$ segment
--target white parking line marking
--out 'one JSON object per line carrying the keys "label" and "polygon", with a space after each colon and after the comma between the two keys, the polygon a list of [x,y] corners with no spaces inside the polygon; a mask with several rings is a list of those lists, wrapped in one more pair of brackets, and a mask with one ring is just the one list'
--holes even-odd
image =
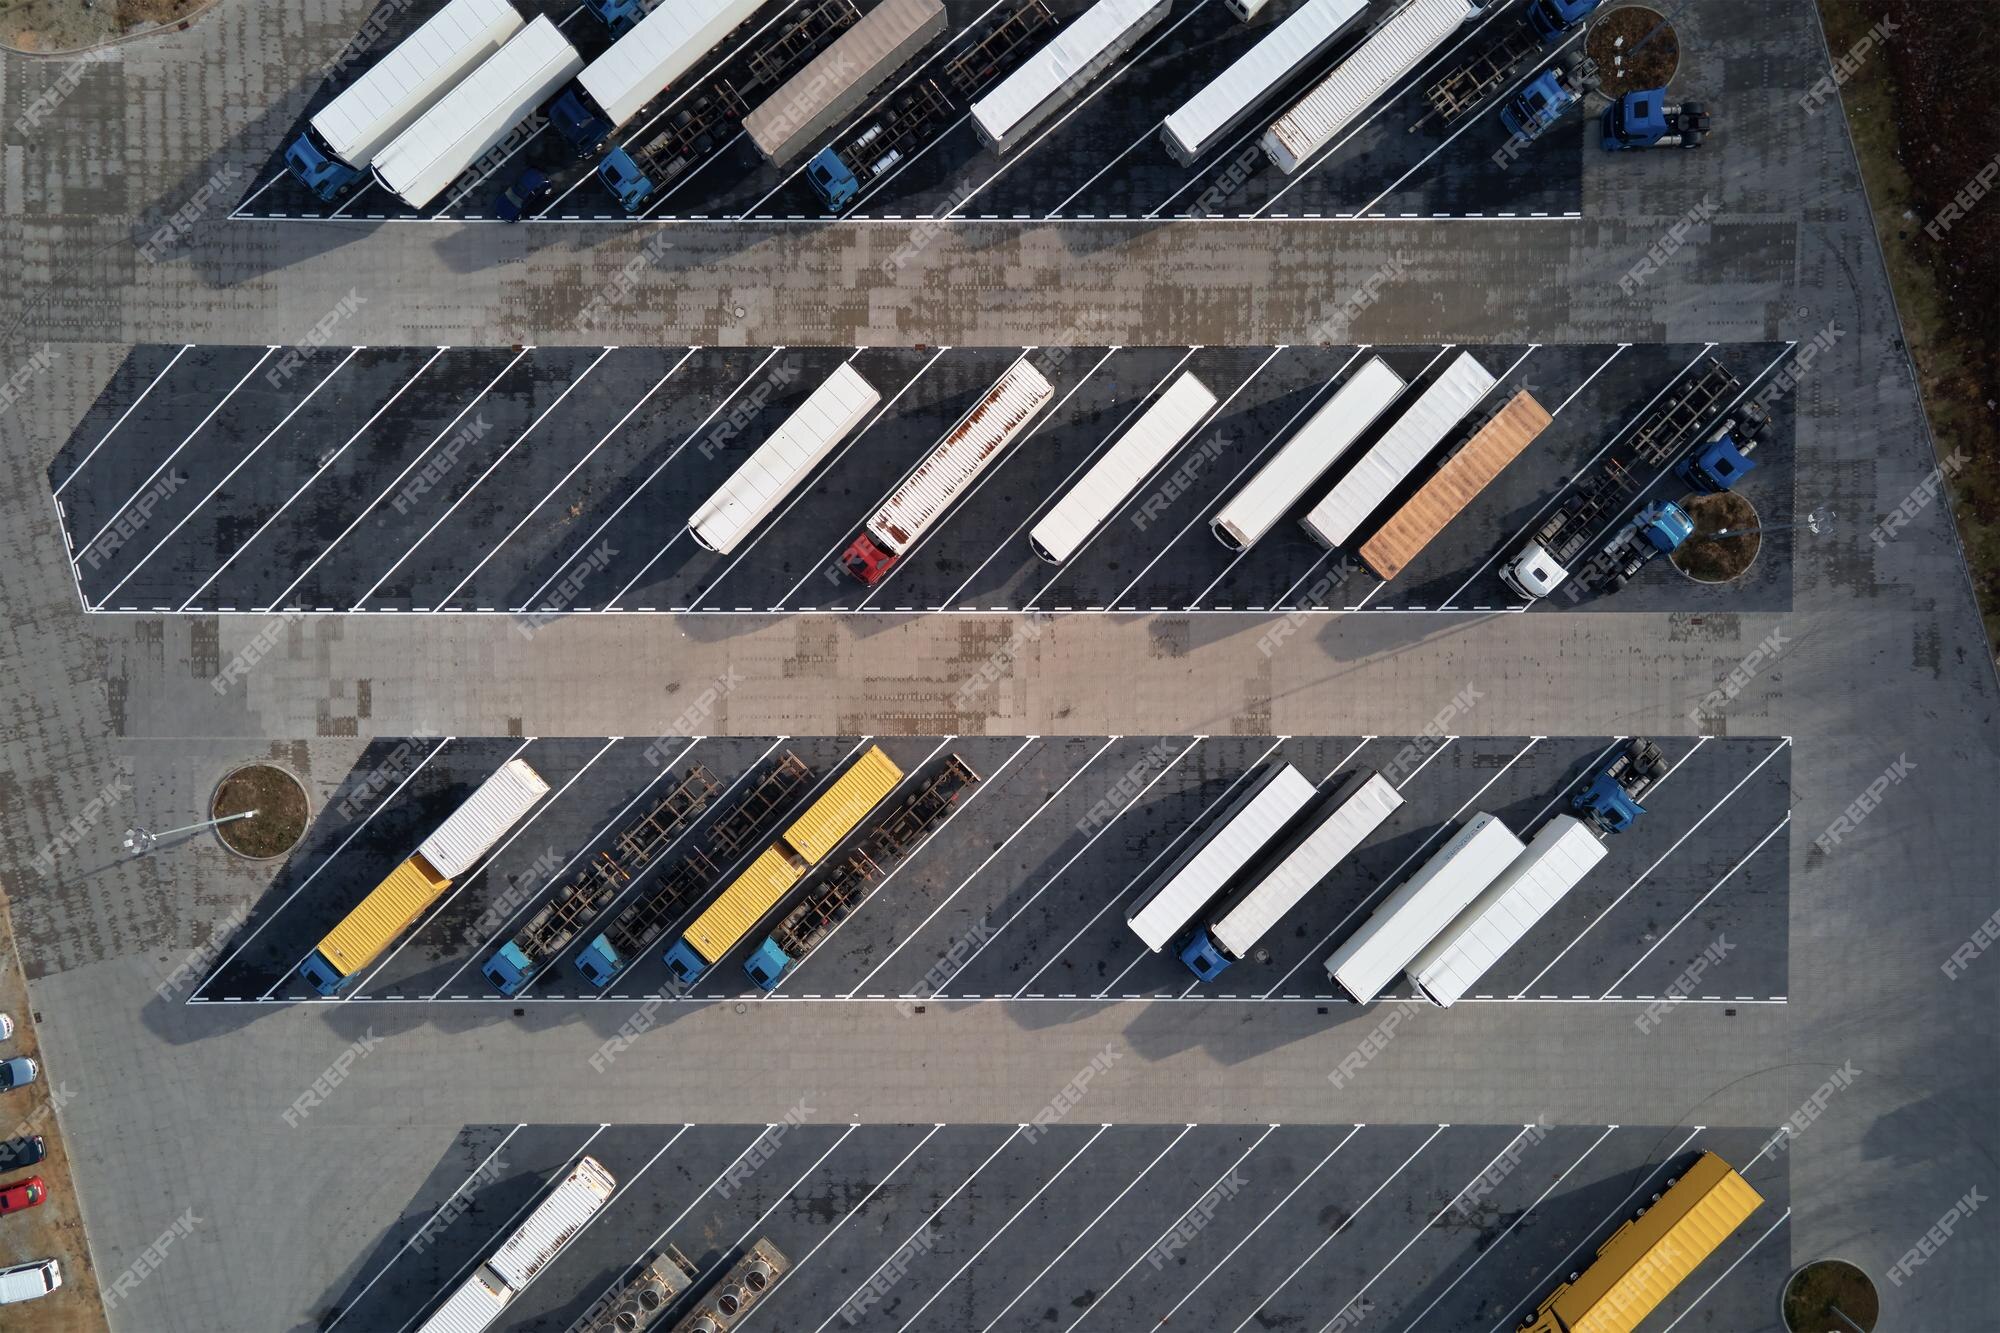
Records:
{"label": "white parking line marking", "polygon": [[[1499,1333],[1504,1329],[1512,1329],[1514,1325],[1514,1316],[1523,1307],[1541,1295],[1564,1273],[1570,1272],[1570,1263],[1576,1262],[1576,1256],[1584,1251],[1584,1245],[1590,1244],[1590,1235],[1586,1235],[1583,1240],[1570,1247],[1570,1252],[1562,1258],[1562,1263],[1558,1263],[1536,1287],[1529,1287],[1528,1294],[1514,1302],[1514,1307],[1508,1310],[1504,1319],[1492,1327],[1488,1333]],[[1540,1193],[1534,1202],[1524,1208],[1508,1228],[1495,1238],[1493,1244],[1486,1247],[1467,1265],[1463,1272],[1452,1280],[1452,1284],[1438,1294],[1438,1301],[1432,1301],[1431,1305],[1435,1305],[1450,1293],[1450,1289],[1456,1286],[1462,1277],[1477,1267],[1480,1260],[1500,1248],[1500,1243],[1531,1213],[1542,1206],[1542,1199],[1546,1199],[1556,1191],[1556,1185],[1561,1185],[1569,1171],[1563,1171],[1549,1187]],[[1612,1217],[1624,1217],[1630,1210],[1633,1201],[1639,1197],[1646,1187],[1664,1168],[1664,1163],[1640,1177],[1640,1182],[1618,1207],[1617,1213],[1612,1213]],[[1691,1134],[1680,1142],[1680,1146],[1666,1156],[1666,1161],[1671,1161],[1680,1155],[1704,1129],[1708,1129],[1708,1125],[1696,1125]],[[1416,1326],[1424,1321],[1424,1316],[1431,1312],[1427,1304],[1424,1308],[1424,1315],[1418,1315],[1402,1333],[1416,1333]],[[1591,1144],[1592,1149],[1597,1146],[1595,1142]],[[1589,1154],[1587,1150],[1583,1157],[1588,1157]],[[1570,1167],[1571,1172],[1577,1167]],[[1598,1143],[1603,1143],[1601,1138]]]}
{"label": "white parking line marking", "polygon": [[[397,1333],[405,1333],[418,1323],[418,1317],[440,1302],[439,1297],[456,1290],[459,1285],[476,1266],[484,1261],[487,1251],[483,1248],[477,1255],[460,1265],[448,1282],[441,1284],[433,1295],[422,1300],[410,1317],[399,1326]],[[491,1236],[490,1241],[495,1242],[509,1235],[519,1220],[548,1193],[545,1187],[524,1201]],[[590,1145],[610,1125],[598,1124],[594,1130],[572,1154],[568,1162],[551,1177],[559,1182],[572,1171]]]}
{"label": "white parking line marking", "polygon": [[522,349],[477,393],[367,506],[362,509],[340,534],[319,551],[291,583],[259,610],[267,612],[278,608],[306,577],[391,494],[404,480],[448,435],[465,415],[483,402],[496,384],[535,349],[530,346]]}
{"label": "white parking line marking", "polygon": [[1047,1264],[990,1320],[981,1333],[991,1333],[1005,1315],[1043,1279],[1048,1275],[1075,1246],[1125,1198],[1127,1194],[1197,1126],[1188,1122],[1173,1139]]}
{"label": "white parking line marking", "polygon": [[1791,1208],[1787,1207],[1783,1214],[1701,1292],[1683,1313],[1666,1326],[1661,1333],[1670,1333],[1690,1314],[1700,1309],[1716,1288],[1726,1279],[1772,1234],[1789,1220],[1792,1214]]}
{"label": "white parking line marking", "polygon": [[262,354],[227,393],[219,398],[203,418],[153,470],[133,493],[113,510],[111,515],[91,538],[78,546],[78,557],[92,549],[101,538],[156,481],[172,462],[213,419],[227,402],[257,370],[279,348],[268,345]]}
{"label": "white parking line marking", "polygon": [[[1342,933],[1357,914],[1381,893],[1392,892],[1404,870],[1448,829],[1531,749],[1545,737],[1535,736],[1511,758],[1389,874],[1378,881],[1376,888],[1344,916],[1338,924],[1312,948],[1308,950],[1259,998],[1268,999],[1303,966]],[[1395,788],[1400,792],[1440,752],[1459,738],[1453,736],[1435,750]]]}
{"label": "white parking line marking", "polygon": [[934,918],[998,856],[1017,837],[1024,831],[1121,737],[1113,735],[1088,759],[1002,841],[980,863],[959,885],[943,898],[915,928],[884,955],[881,961],[838,998],[851,999],[906,945],[921,934]]}
{"label": "white parking line marking", "polygon": [[557,395],[483,471],[416,539],[356,602],[356,609],[360,608],[419,548],[549,416],[556,412],[571,393],[588,378],[615,347],[606,347]]}
{"label": "white parking line marking", "polygon": [[1622,342],[1617,344],[1611,355],[1585,378],[1557,407],[1550,411],[1551,418],[1557,418],[1607,367],[1634,344]]}
{"label": "white parking line marking", "polygon": [[1449,1126],[1441,1123],[1433,1130],[1432,1134],[1325,1237],[1314,1248],[1284,1279],[1261,1299],[1234,1329],[1231,1333],[1241,1333],[1274,1298],[1330,1244],[1342,1234],[1352,1222],[1403,1170],[1429,1147]]}
{"label": "white parking line marking", "polygon": [[[918,1225],[890,1254],[892,1258],[910,1246],[921,1233],[928,1229],[987,1166],[1019,1136],[1025,1125],[1017,1124],[1006,1138],[956,1187]],[[844,1310],[849,1307],[880,1270],[880,1265],[870,1271],[870,1277],[857,1286],[815,1329],[813,1333],[823,1333]]]}
{"label": "white parking line marking", "polygon": [[1655,950],[1697,911],[1774,837],[1789,824],[1790,816],[1789,810],[1784,818],[1738,861],[1671,926],[1657,937],[1651,946],[1612,983],[1599,998],[1608,998],[1627,977],[1645,962]]}
{"label": "white parking line marking", "polygon": [[968,1271],[984,1252],[1003,1234],[1014,1225],[1071,1166],[1084,1155],[1111,1126],[1101,1123],[1096,1132],[1047,1180],[991,1235],[972,1254],[918,1309],[912,1316],[899,1327],[896,1333],[906,1333],[938,1297]]}
{"label": "white parking line marking", "polygon": [[1577,943],[1614,910],[1714,813],[1728,803],[1735,793],[1790,744],[1790,738],[1785,738],[1765,756],[1717,802],[1692,823],[1672,845],[1606,907],[1516,994],[1524,994],[1540,981]]}
{"label": "white parking line marking", "polygon": [[326,1324],[322,1333],[331,1333],[354,1308],[362,1303],[367,1294],[418,1240],[426,1235],[444,1211],[486,1168],[519,1130],[526,1127],[525,1122],[516,1124],[473,1170],[445,1199],[431,1215],[361,1289],[352,1300],[347,1301],[331,1321]]}
{"label": "white parking line marking", "polygon": [[99,600],[104,601],[114,595],[197,514],[221,491],[223,487],[309,403],[362,349],[358,346],[352,348],[330,372],[287,411],[277,424],[237,460],[205,496],[164,534]]}
{"label": "white parking line marking", "polygon": [[123,425],[130,416],[193,344],[189,344],[181,347],[124,411],[100,439],[84,456],[62,482],[55,486],[53,493],[59,496],[64,488],[80,474],[95,455]]}
{"label": "white parking line marking", "polygon": [[446,736],[372,809],[347,834],[333,851],[317,866],[240,941],[234,949],[195,988],[189,999],[191,1003],[215,977],[220,976],[267,924],[283,912],[286,907],[344,852],[349,843],[379,814],[391,804],[409,782],[456,737]]}
{"label": "white parking line marking", "polygon": [[[239,544],[195,590],[181,604],[177,611],[185,612],[195,601],[244,551],[250,548],[282,513],[323,475],[351,444],[371,427],[449,348],[441,345],[356,431],[325,457],[315,470],[246,540]],[[234,607],[220,608],[233,611]]]}
{"label": "white parking line marking", "polygon": [[542,498],[526,510],[513,526],[474,566],[453,588],[439,599],[440,605],[450,603],[507,542],[511,540],[612,437],[620,432],[626,424],[692,357],[696,349],[690,346],[683,354],[599,440],[566,471]]}

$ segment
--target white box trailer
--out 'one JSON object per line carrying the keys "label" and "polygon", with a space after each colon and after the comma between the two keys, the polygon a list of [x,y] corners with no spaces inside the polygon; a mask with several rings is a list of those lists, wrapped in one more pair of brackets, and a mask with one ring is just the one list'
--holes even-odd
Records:
{"label": "white box trailer", "polygon": [[1523,844],[1495,815],[1482,812],[1477,815],[1383,902],[1326,960],[1327,973],[1359,1003],[1372,1002],[1430,941],[1448,925],[1523,852]]}
{"label": "white box trailer", "polygon": [[1034,526],[1028,539],[1036,556],[1057,565],[1066,561],[1168,455],[1186,440],[1218,402],[1215,395],[1191,372],[1183,372],[1118,440]]}
{"label": "white box trailer", "polygon": [[1225,546],[1238,550],[1247,549],[1266,535],[1306,492],[1359,438],[1401,392],[1406,382],[1378,357],[1371,357],[1211,519],[1210,527]]}
{"label": "white box trailer", "polygon": [[1159,874],[1127,911],[1128,924],[1150,951],[1158,951],[1173,939],[1203,907],[1314,799],[1317,788],[1291,764],[1268,769],[1250,783]]}
{"label": "white box trailer", "polygon": [[310,127],[326,153],[358,171],[365,171],[382,147],[398,136],[454,85],[460,77],[502,48],[526,23],[508,0],[451,0],[311,118]]}
{"label": "white box trailer", "polygon": [[1285,174],[1293,174],[1479,11],[1472,0],[1407,0],[1324,79],[1271,125],[1261,141],[1266,154]]}
{"label": "white box trailer", "polygon": [[1308,534],[1330,549],[1345,543],[1404,480],[1442,443],[1446,435],[1477,406],[1497,381],[1470,353],[1460,353],[1437,379],[1414,401],[1301,521]]}
{"label": "white box trailer", "polygon": [[977,135],[998,153],[1006,153],[1159,24],[1171,7],[1171,0],[1098,0],[985,95],[970,105]]}
{"label": "white box trailer", "polygon": [[614,130],[627,122],[755,12],[763,0],[669,0],[659,6],[583,70],[576,82]]}
{"label": "white box trailer", "polygon": [[481,858],[551,788],[525,760],[513,758],[482,782],[478,788],[419,845],[418,852],[445,879],[456,879]]}
{"label": "white box trailer", "polygon": [[423,208],[519,125],[582,67],[582,58],[545,15],[536,18],[400,134],[376,157],[371,169],[381,184],[413,207]]}
{"label": "white box trailer", "polygon": [[421,1326],[417,1333],[484,1333],[495,1324],[511,1302],[514,1292],[488,1266],[482,1264]]}
{"label": "white box trailer", "polygon": [[505,1240],[486,1263],[515,1293],[521,1292],[543,1268],[555,1259],[608,1201],[616,1187],[616,1178],[597,1160],[587,1155],[534,1209],[526,1220]]}
{"label": "white box trailer", "polygon": [[1018,437],[1053,398],[1053,387],[1025,358],[1018,361],[939,442],[865,523],[863,533],[842,557],[845,567],[864,583],[876,583],[969,486]]}
{"label": "white box trailer", "polygon": [[948,20],[942,0],[884,0],[742,119],[743,128],[765,159],[780,167],[818,140],[820,135],[842,121],[887,78],[948,27]]}
{"label": "white box trailer", "polygon": [[1298,74],[1330,48],[1366,9],[1366,0],[1309,0],[1164,120],[1161,136],[1171,156],[1183,165],[1192,165]]}
{"label": "white box trailer", "polygon": [[881,394],[849,364],[843,363],[807,397],[695,513],[688,526],[694,542],[709,550],[727,555],[786,498],[881,401]]}
{"label": "white box trailer", "polygon": [[1225,0],[1226,6],[1238,20],[1246,23],[1250,22],[1268,6],[1270,0]]}
{"label": "white box trailer", "polygon": [[1557,815],[1529,841],[1526,850],[1408,965],[1407,974],[1418,994],[1445,1008],[1458,1000],[1607,854],[1607,846],[1587,825],[1568,815]]}
{"label": "white box trailer", "polygon": [[1202,980],[1211,981],[1230,965],[1249,955],[1254,945],[1400,807],[1404,799],[1386,779],[1373,771],[1353,776],[1324,807],[1324,818],[1309,819],[1267,858],[1259,873],[1242,881],[1206,914],[1209,924],[1196,931],[1180,958]]}

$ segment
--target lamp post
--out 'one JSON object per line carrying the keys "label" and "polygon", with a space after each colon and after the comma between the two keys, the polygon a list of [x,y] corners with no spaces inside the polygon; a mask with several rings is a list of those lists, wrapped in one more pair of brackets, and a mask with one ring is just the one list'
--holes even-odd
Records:
{"label": "lamp post", "polygon": [[123,846],[128,853],[134,856],[144,855],[155,849],[161,839],[221,825],[232,821],[253,817],[260,812],[254,809],[156,833],[139,827],[129,828],[124,835]]}

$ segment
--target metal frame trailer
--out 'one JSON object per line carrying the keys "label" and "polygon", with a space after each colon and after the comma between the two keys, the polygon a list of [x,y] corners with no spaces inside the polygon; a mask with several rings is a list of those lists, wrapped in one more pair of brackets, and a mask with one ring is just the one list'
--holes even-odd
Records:
{"label": "metal frame trailer", "polygon": [[778,86],[862,20],[854,0],[821,0],[744,58],[733,59],[693,100],[673,113],[667,126],[643,140],[624,144],[608,153],[595,171],[626,212],[636,212],[659,190],[679,179],[722,148],[754,106],[752,98]]}
{"label": "metal frame trailer", "polygon": [[762,836],[773,816],[792,804],[795,796],[809,784],[813,776],[811,768],[788,749],[751,789],[734,800],[709,831],[706,841],[709,847],[724,858],[733,857],[748,843]]}
{"label": "metal frame trailer", "polygon": [[1027,43],[1058,22],[1044,0],[1026,0],[1001,20],[988,25],[966,49],[946,62],[943,72],[947,81],[960,98],[970,101],[995,80],[1011,72],[1027,54]]}
{"label": "metal frame trailer", "polygon": [[1711,356],[1705,364],[1686,374],[1665,403],[1653,410],[1635,431],[1627,446],[1639,462],[1661,469],[1701,430],[1713,408],[1743,387],[1737,377]]}
{"label": "metal frame trailer", "polygon": [[1407,128],[1411,134],[1440,117],[1445,128],[1489,99],[1524,61],[1544,48],[1542,39],[1531,29],[1525,18],[1517,18],[1496,35],[1496,39],[1425,88],[1424,94],[1432,109]]}
{"label": "metal frame trailer", "polygon": [[695,765],[684,779],[617,835],[612,848],[599,853],[520,927],[511,940],[487,960],[481,971],[503,995],[514,996],[545,962],[555,957],[703,811],[722,787],[705,765]]}

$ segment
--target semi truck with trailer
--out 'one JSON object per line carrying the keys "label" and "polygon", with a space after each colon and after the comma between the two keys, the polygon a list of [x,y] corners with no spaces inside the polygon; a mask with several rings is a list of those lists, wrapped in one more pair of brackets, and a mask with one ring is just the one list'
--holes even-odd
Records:
{"label": "semi truck with trailer", "polygon": [[707,767],[695,765],[684,778],[619,833],[610,848],[600,852],[555,892],[483,966],[481,971],[503,996],[515,996],[660,856],[705,809],[721,787]]}
{"label": "semi truck with trailer", "polygon": [[365,177],[377,153],[412,124],[463,77],[501,48],[527,24],[508,0],[451,0],[309,119],[308,126],[286,150],[286,168],[321,200],[335,200]]}
{"label": "semi truck with trailer", "polygon": [[1313,783],[1290,764],[1271,765],[1250,781],[1154,878],[1126,911],[1127,924],[1149,950],[1157,952],[1166,947],[1215,896],[1295,819],[1317,794]]}
{"label": "semi truck with trailer", "polygon": [[1321,808],[1324,817],[1308,817],[1265,858],[1257,871],[1246,877],[1198,918],[1207,923],[1198,927],[1180,952],[1181,961],[1202,981],[1213,981],[1224,969],[1248,956],[1262,938],[1316,886],[1322,882],[1403,804],[1403,798],[1382,775],[1370,771],[1354,775]]}
{"label": "semi truck with trailer", "polygon": [[1497,412],[1359,547],[1361,562],[1385,582],[1394,578],[1514,460],[1551,424],[1552,416],[1524,389]]}
{"label": "semi truck with trailer", "polygon": [[1160,135],[1169,154],[1183,166],[1192,166],[1270,98],[1275,96],[1330,49],[1366,10],[1365,0],[1308,0],[1233,63],[1165,118]]}
{"label": "semi truck with trailer", "polygon": [[1054,396],[1053,387],[1024,356],[950,429],[927,456],[899,484],[840,558],[844,568],[864,585],[875,585],[996,459],[1023,433]]}
{"label": "semi truck with trailer", "polygon": [[724,809],[706,831],[703,846],[682,855],[671,870],[618,912],[610,924],[576,954],[575,965],[589,985],[602,990],[630,962],[648,950],[680,915],[715,883],[720,874],[714,859],[728,863],[741,845],[768,831],[804,793],[813,776],[810,767],[788,750]]}
{"label": "semi truck with trailer", "polygon": [[549,786],[526,761],[514,757],[489,776],[430,835],[327,934],[299,968],[299,975],[323,996],[335,995],[408,929],[457,879],[465,874],[547,794]]}
{"label": "semi truck with trailer", "polygon": [[1432,110],[1408,127],[1412,133],[1435,120],[1447,128],[1480,106],[1506,83],[1528,58],[1558,43],[1577,24],[1595,10],[1602,0],[1532,0],[1512,17],[1497,20],[1470,53],[1462,56],[1423,90]]}
{"label": "semi truck with trailer", "polygon": [[1481,401],[1497,381],[1470,353],[1459,353],[1429,387],[1395,419],[1379,440],[1348,468],[1337,483],[1303,518],[1302,527],[1319,543],[1331,549],[1343,545]]}
{"label": "semi truck with trailer", "polygon": [[864,188],[886,177],[954,123],[959,107],[1017,67],[1027,57],[1035,40],[1057,23],[1045,0],[1020,0],[1011,11],[969,32],[963,48],[944,63],[943,74],[950,93],[933,78],[924,77],[890,97],[871,114],[809,160],[804,175],[827,209],[838,214],[856,200]]}
{"label": "semi truck with trailer", "polygon": [[1494,814],[1479,812],[1392,893],[1372,913],[1326,960],[1327,973],[1358,1003],[1372,1003],[1409,963],[1523,852],[1525,846]]}
{"label": "semi truck with trailer", "polygon": [[840,123],[887,78],[947,29],[948,21],[942,0],[885,0],[743,118],[743,127],[758,150],[770,163],[782,167],[833,126]]}
{"label": "semi truck with trailer", "polygon": [[980,139],[1000,155],[1007,153],[1154,29],[1171,8],[1171,0],[1098,0],[990,91],[970,104],[973,126]]}
{"label": "semi truck with trailer", "polygon": [[1030,530],[1029,545],[1038,558],[1056,565],[1068,560],[1160,464],[1193,433],[1218,403],[1215,395],[1191,371],[1183,372]]}
{"label": "semi truck with trailer", "polygon": [[1286,175],[1294,174],[1448,39],[1479,9],[1473,0],[1406,0],[1322,81],[1272,123],[1260,142],[1266,155]]}
{"label": "semi truck with trailer", "polygon": [[1404,389],[1406,382],[1378,357],[1371,357],[1215,514],[1209,523],[1217,539],[1232,550],[1247,550],[1268,533],[1334,463],[1347,452]]}
{"label": "semi truck with trailer", "polygon": [[594,1158],[586,1156],[534,1208],[527,1217],[432,1314],[420,1327],[419,1333],[482,1333],[496,1324],[512,1302],[570,1244],[612,1197],[617,1183],[613,1174]]}
{"label": "semi truck with trailer", "polygon": [[821,383],[693,514],[688,525],[691,538],[704,549],[728,555],[791,494],[881,402],[881,394],[849,363],[842,363]]}
{"label": "semi truck with trailer", "polygon": [[695,982],[739,943],[812,869],[830,855],[903,778],[903,771],[877,746],[871,746],[716,898],[663,957],[677,981],[684,985]]}
{"label": "semi truck with trailer", "polygon": [[549,106],[550,123],[581,158],[595,155],[611,136],[690,69],[755,12],[763,0],[673,0],[659,5],[581,71]]}
{"label": "semi truck with trailer", "polygon": [[647,0],[584,0],[585,6],[610,32],[614,38],[622,36],[646,16],[648,9]]}
{"label": "semi truck with trailer", "polygon": [[1763,1204],[1762,1196],[1719,1156],[1705,1151],[1684,1174],[1610,1235],[1585,1270],[1571,1273],[1519,1327],[1526,1333],[1635,1333],[1648,1316]]}
{"label": "semi truck with trailer", "polygon": [[746,973],[762,990],[773,990],[787,970],[826,938],[864,901],[871,887],[883,877],[885,867],[893,866],[946,821],[964,792],[982,779],[958,754],[950,754],[944,764],[867,832],[862,848],[854,850],[817,885],[811,886],[744,963]]}
{"label": "semi truck with trailer", "polygon": [[424,209],[541,107],[560,86],[582,69],[583,59],[545,14],[525,26],[499,50],[448,91],[376,156],[370,169],[381,185],[413,208]]}
{"label": "semi truck with trailer", "polygon": [[1640,736],[1631,740],[1621,752],[1599,768],[1584,787],[1572,797],[1571,808],[1601,832],[1608,834],[1623,832],[1646,811],[1640,799],[1664,777],[1668,770],[1664,755],[1657,743]]}
{"label": "semi truck with trailer", "polygon": [[1557,815],[1539,830],[1522,853],[1408,965],[1407,976],[1418,996],[1444,1008],[1456,1003],[1477,981],[1572,889],[1607,853],[1606,845],[1582,822],[1567,815]]}
{"label": "semi truck with trailer", "polygon": [[746,52],[733,54],[704,88],[675,99],[664,123],[609,151],[597,166],[597,174],[627,213],[639,213],[653,198],[733,140],[741,123],[756,103],[863,20],[854,0],[813,0]]}

